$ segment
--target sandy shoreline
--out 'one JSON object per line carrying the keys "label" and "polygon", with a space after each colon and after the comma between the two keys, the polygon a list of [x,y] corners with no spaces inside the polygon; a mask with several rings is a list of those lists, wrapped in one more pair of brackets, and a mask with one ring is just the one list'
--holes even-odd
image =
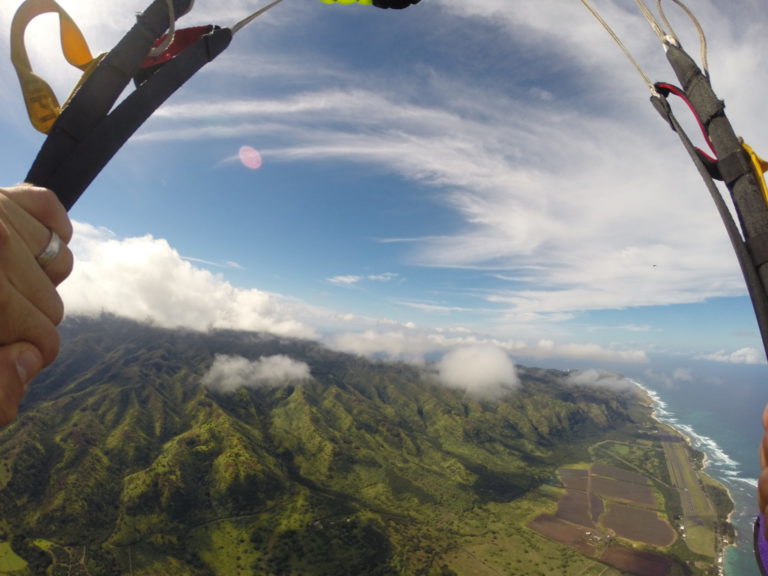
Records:
{"label": "sandy shoreline", "polygon": [[[726,492],[732,508],[725,519],[728,525],[737,537],[738,534],[732,520],[736,504],[731,490],[721,481],[706,473],[709,462],[709,457],[707,453],[694,447],[693,440],[685,431],[668,422],[665,422],[659,418],[657,409],[659,404],[665,404],[655,391],[647,388],[637,381],[629,380],[640,391],[644,404],[651,409],[651,418],[661,427],[670,431],[675,435],[683,439],[690,449],[702,455],[702,464],[697,473],[705,475],[720,486]],[[719,573],[724,575],[724,560],[727,549],[736,545],[723,539],[718,539],[716,561]]]}

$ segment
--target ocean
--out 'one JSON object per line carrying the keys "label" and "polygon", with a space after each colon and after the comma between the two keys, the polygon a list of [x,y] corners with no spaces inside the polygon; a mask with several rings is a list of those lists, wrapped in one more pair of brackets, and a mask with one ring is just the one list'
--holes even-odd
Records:
{"label": "ocean", "polygon": [[[761,416],[763,408],[768,402],[768,366],[721,365],[710,362],[671,371],[654,369],[626,375],[649,391],[655,399],[658,419],[675,427],[689,438],[693,446],[708,456],[706,472],[725,485],[736,505],[731,519],[737,532],[736,545],[726,549],[721,572],[726,576],[760,576],[753,554],[752,527],[757,512],[756,497],[757,477],[760,471],[758,449],[762,433]],[[678,377],[662,377],[674,373]]]}

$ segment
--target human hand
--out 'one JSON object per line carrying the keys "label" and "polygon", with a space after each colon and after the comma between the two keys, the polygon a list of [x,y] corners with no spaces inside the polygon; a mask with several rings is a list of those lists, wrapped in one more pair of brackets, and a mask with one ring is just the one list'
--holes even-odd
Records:
{"label": "human hand", "polygon": [[[73,262],[72,252],[66,246],[72,235],[72,226],[65,210],[53,193],[48,190],[28,185],[22,185],[10,188],[0,188],[0,427],[15,419],[20,402],[30,381],[45,367],[52,363],[58,353],[60,340],[56,327],[64,317],[63,304],[55,288],[71,273]],[[37,259],[52,243],[52,231],[62,240],[59,249],[52,260],[43,263]]]}
{"label": "human hand", "polygon": [[[768,513],[768,404],[763,411],[762,421],[764,432],[760,445],[760,454],[761,472],[758,479],[758,504],[760,513]],[[768,537],[768,527],[764,526],[766,533],[766,537]]]}

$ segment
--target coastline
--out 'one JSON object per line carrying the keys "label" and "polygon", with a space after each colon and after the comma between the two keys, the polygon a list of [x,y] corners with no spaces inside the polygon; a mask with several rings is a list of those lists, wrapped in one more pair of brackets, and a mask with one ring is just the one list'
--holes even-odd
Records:
{"label": "coastline", "polygon": [[[730,576],[726,568],[726,559],[729,549],[738,547],[737,544],[739,533],[733,521],[736,510],[737,502],[732,491],[726,483],[707,472],[711,462],[710,454],[696,446],[695,440],[699,437],[690,425],[680,425],[667,409],[667,405],[656,391],[633,379],[627,379],[640,393],[643,402],[651,411],[650,415],[657,425],[683,440],[689,450],[700,456],[700,463],[697,467],[696,473],[707,478],[724,491],[730,503],[730,510],[725,517],[718,516],[718,520],[723,519],[728,530],[729,536],[721,536],[716,538],[716,555],[715,559],[719,575]],[[661,413],[669,415],[665,418]]]}

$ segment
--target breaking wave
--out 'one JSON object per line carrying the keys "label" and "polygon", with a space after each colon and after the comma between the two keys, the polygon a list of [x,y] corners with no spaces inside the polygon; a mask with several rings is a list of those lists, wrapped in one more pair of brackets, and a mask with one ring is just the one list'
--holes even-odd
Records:
{"label": "breaking wave", "polygon": [[757,479],[743,476],[740,463],[729,455],[713,438],[698,432],[692,426],[681,421],[677,414],[670,410],[668,404],[662,400],[657,392],[634,380],[628,380],[641,389],[651,398],[654,416],[658,421],[674,428],[684,435],[692,447],[705,455],[705,469],[708,474],[722,483],[726,488],[734,505],[734,511],[731,516],[731,522],[736,531],[736,542],[725,550],[723,568],[725,576],[733,576],[744,574],[744,562],[754,564],[752,557],[751,529],[754,518],[754,496],[757,485]]}

